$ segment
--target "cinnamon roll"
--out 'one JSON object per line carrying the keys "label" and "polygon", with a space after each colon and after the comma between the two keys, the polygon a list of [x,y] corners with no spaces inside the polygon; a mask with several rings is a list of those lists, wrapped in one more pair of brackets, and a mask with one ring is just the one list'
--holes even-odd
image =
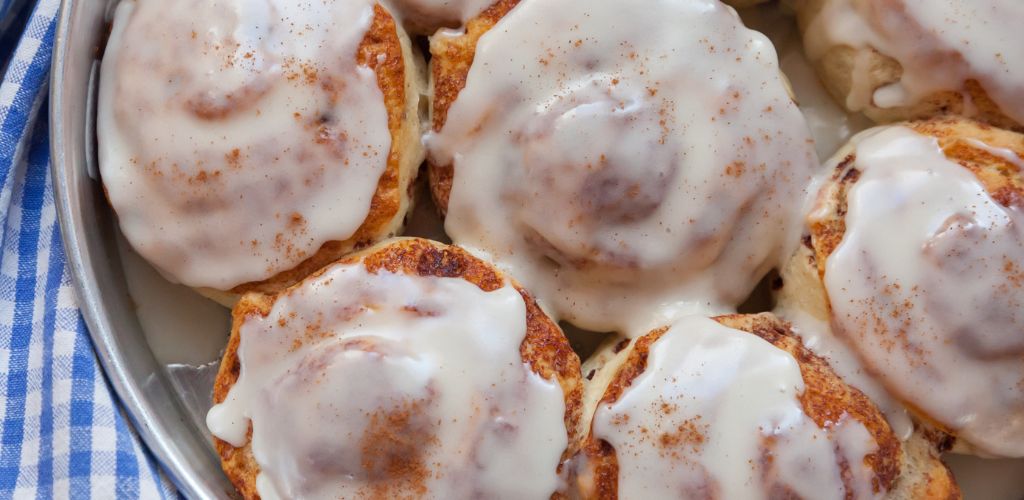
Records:
{"label": "cinnamon roll", "polygon": [[886,389],[926,424],[957,438],[957,449],[983,454],[1016,457],[1024,456],[1024,268],[1024,136],[965,119],[937,119],[872,129],[862,132],[826,164],[829,173],[807,218],[808,230],[804,245],[783,271],[783,301],[829,321],[836,334]]}
{"label": "cinnamon roll", "polygon": [[923,439],[901,443],[876,407],[859,391],[844,384],[823,360],[803,348],[784,323],[769,313],[753,315],[731,315],[712,318],[689,316],[630,341],[608,348],[616,353],[598,356],[605,361],[596,367],[585,391],[584,416],[587,435],[576,463],[577,481],[584,499],[636,498],[745,498],[812,498],[816,499],[887,498],[909,499],[958,498],[958,490],[952,476]]}
{"label": "cinnamon roll", "polygon": [[232,334],[216,380],[213,407],[206,418],[226,473],[245,498],[548,498],[564,494],[563,461],[577,451],[582,389],[579,362],[558,326],[542,313],[531,297],[499,271],[458,248],[418,239],[399,239],[370,248],[331,265],[275,296],[252,293],[243,296],[233,311]]}
{"label": "cinnamon roll", "polygon": [[443,33],[431,38],[433,132],[427,136],[432,190],[446,216],[445,229],[455,242],[492,259],[523,282],[555,315],[588,329],[640,334],[678,314],[695,311],[728,311],[744,299],[761,277],[786,253],[782,247],[798,211],[794,208],[816,162],[805,122],[787,93],[772,45],[762,34],[746,29],[731,8],[715,0],[601,0],[582,2],[567,0],[502,0],[468,23],[464,34]]}
{"label": "cinnamon roll", "polygon": [[875,121],[884,123],[908,119],[925,118],[947,113],[968,116],[1008,129],[1024,130],[1024,47],[1018,29],[1024,21],[1024,3],[1013,0],[793,0],[804,37],[805,49],[829,91],[850,111],[862,111]]}
{"label": "cinnamon roll", "polygon": [[409,186],[422,159],[417,107],[422,79],[405,34],[386,9],[370,0],[307,3],[276,0],[182,0],[168,3],[151,0],[125,0],[118,6],[102,66],[98,106],[99,164],[106,193],[129,243],[169,280],[197,288],[235,293],[279,290],[354,249],[364,247],[397,232],[410,205]]}

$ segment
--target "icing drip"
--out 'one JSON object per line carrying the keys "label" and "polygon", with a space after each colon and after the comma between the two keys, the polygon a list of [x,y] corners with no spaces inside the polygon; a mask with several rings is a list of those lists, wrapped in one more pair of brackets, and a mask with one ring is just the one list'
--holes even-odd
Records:
{"label": "icing drip", "polygon": [[356,64],[356,52],[373,16],[373,3],[362,0],[343,2],[298,2],[274,0],[185,0],[169,4],[148,0],[120,2],[103,64],[98,113],[99,158],[103,181],[123,231],[134,248],[175,283],[226,290],[246,282],[262,280],[300,264],[328,241],[347,239],[364,222],[391,145],[384,102],[373,70]]}
{"label": "icing drip", "polygon": [[[525,0],[480,39],[466,85],[448,111],[446,125],[426,139],[434,164],[455,166],[445,228],[454,241],[497,262],[534,292],[550,311],[584,328],[641,334],[679,315],[699,311],[727,311],[743,300],[764,273],[786,254],[785,243],[796,240],[794,198],[800,198],[816,161],[804,119],[786,93],[772,46],[763,35],[745,28],[730,8],[711,0],[611,1]],[[630,11],[630,22],[622,22],[622,11]]]}

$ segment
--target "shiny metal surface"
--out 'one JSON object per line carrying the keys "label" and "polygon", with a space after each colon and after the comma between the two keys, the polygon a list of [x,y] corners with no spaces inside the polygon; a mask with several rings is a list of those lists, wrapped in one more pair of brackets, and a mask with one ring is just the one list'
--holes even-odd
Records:
{"label": "shiny metal surface", "polygon": [[83,315],[89,328],[97,356],[136,429],[181,492],[191,498],[213,498],[234,496],[234,490],[221,471],[210,444],[189,417],[162,366],[155,359],[137,318],[128,290],[115,238],[116,226],[113,213],[105,202],[95,167],[93,91],[111,2],[103,0],[64,0],[59,16],[50,89],[52,170],[58,214],[68,259]]}

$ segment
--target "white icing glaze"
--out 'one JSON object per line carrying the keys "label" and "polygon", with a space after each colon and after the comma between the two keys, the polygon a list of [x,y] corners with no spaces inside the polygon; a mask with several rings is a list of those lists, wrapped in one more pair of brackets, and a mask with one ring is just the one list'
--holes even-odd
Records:
{"label": "white icing glaze", "polygon": [[370,0],[334,2],[263,0],[184,0],[168,4],[152,0],[121,1],[103,63],[98,112],[99,162],[104,183],[123,232],[134,248],[172,280],[192,286],[228,289],[238,284],[265,279],[292,267],[317,251],[324,242],[349,238],[365,219],[391,144],[383,98],[372,70],[356,64],[356,51],[374,15]]}
{"label": "white icing glaze", "polygon": [[829,324],[797,308],[783,308],[776,311],[777,315],[790,322],[793,332],[799,336],[804,346],[819,356],[827,360],[831,368],[848,384],[860,390],[883,412],[894,433],[902,440],[908,439],[914,430],[913,423],[907,410],[902,404],[887,392],[883,385],[868,372],[854,351],[835,334]]}
{"label": "white icing glaze", "polygon": [[425,140],[436,164],[453,164],[455,173],[445,226],[454,241],[498,262],[538,295],[548,309],[584,328],[639,334],[685,313],[729,310],[744,299],[762,275],[783,256],[786,242],[794,241],[798,206],[791,201],[800,197],[816,162],[807,127],[780,78],[775,51],[763,35],[745,28],[729,7],[713,0],[615,0],[525,0],[480,39],[466,85],[448,112],[445,127]]}
{"label": "white icing glaze", "polygon": [[361,264],[332,266],[324,273],[279,297],[267,317],[249,316],[240,327],[240,376],[223,403],[212,407],[206,421],[213,434],[237,447],[245,445],[247,428],[252,424],[252,452],[261,470],[257,485],[262,498],[350,498],[370,496],[445,498],[548,498],[561,483],[555,471],[567,446],[564,397],[559,384],[540,378],[523,362],[519,349],[526,333],[526,308],[522,296],[509,284],[489,293],[462,279],[409,276],[382,271],[371,275]]}
{"label": "white icing glaze", "polygon": [[[812,59],[820,58],[829,47],[843,45],[860,48],[870,47],[898,61],[903,68],[899,82],[876,89],[869,88],[863,71],[854,71],[853,90],[847,98],[848,109],[859,111],[870,103],[883,108],[912,105],[936,91],[962,91],[967,80],[976,79],[1004,113],[1019,123],[1024,123],[1024,46],[1019,27],[1024,20],[1024,2],[1010,0],[825,0],[824,5],[805,31],[805,46]],[[973,103],[968,102],[967,111],[974,111]]]}
{"label": "white icing glaze", "polygon": [[[619,467],[619,498],[771,498],[770,492],[785,488],[803,498],[868,498],[874,497],[870,472],[863,459],[878,447],[863,425],[847,416],[824,430],[806,415],[798,399],[805,386],[798,363],[790,354],[751,334],[726,327],[704,317],[685,317],[676,322],[650,349],[645,370],[627,387],[616,402],[600,404],[593,420],[593,435],[608,442],[615,449]],[[849,464],[851,491],[847,491],[841,476],[840,460]]]}
{"label": "white icing glaze", "polygon": [[1014,165],[1019,169],[1024,170],[1024,160],[1018,156],[1011,149],[995,147],[981,141],[974,139],[968,139],[967,142],[973,147],[982,150],[999,158],[1007,161]]}
{"label": "white icing glaze", "polygon": [[1024,214],[995,202],[971,172],[946,158],[934,138],[923,136],[901,126],[870,130],[857,138],[855,167],[862,173],[847,195],[846,231],[840,244],[827,260],[824,281],[829,295],[835,327],[861,355],[867,365],[893,393],[990,454],[1024,456],[1024,291]]}

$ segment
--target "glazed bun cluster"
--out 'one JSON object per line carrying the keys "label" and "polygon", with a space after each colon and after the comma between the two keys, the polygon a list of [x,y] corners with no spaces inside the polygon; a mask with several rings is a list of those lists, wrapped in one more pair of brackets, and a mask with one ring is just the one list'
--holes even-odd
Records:
{"label": "glazed bun cluster", "polygon": [[[947,451],[1006,457],[1024,457],[1024,135],[1024,47],[1013,33],[1024,13],[1015,1],[791,0],[809,58],[839,105],[884,124],[862,132],[823,163],[769,39],[745,26],[734,8],[760,3],[710,0],[421,0],[317,2],[294,0],[123,0],[116,9],[101,72],[97,126],[102,183],[128,243],[167,278],[233,307],[231,329],[206,422],[225,473],[244,498],[545,498],[908,499],[959,498],[959,488],[940,456]],[[450,243],[402,236],[413,202],[435,204]],[[777,305],[741,314],[758,284],[771,281]],[[601,347],[583,363],[573,346],[590,332],[610,332]],[[420,165],[430,199],[412,200]]]}

